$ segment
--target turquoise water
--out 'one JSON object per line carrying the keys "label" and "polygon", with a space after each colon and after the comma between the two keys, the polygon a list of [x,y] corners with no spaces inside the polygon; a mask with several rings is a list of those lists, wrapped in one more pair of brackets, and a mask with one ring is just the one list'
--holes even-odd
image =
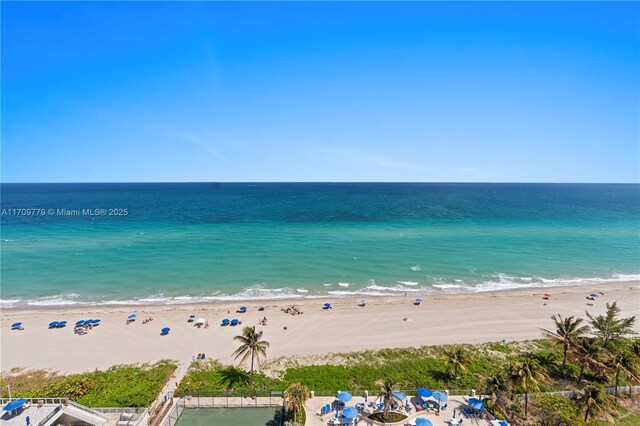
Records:
{"label": "turquoise water", "polygon": [[279,413],[282,409],[266,408],[191,408],[185,410],[180,417],[177,426],[209,426],[213,425],[218,426],[281,426],[282,422]]}
{"label": "turquoise water", "polygon": [[[195,301],[362,295],[386,295],[495,290],[529,286],[566,285],[607,280],[627,281],[640,278],[640,185],[413,184],[6,184],[2,186],[1,271],[2,306],[127,303],[183,303]],[[106,216],[61,216],[56,209],[107,209]],[[44,214],[19,215],[19,208],[43,209]]]}

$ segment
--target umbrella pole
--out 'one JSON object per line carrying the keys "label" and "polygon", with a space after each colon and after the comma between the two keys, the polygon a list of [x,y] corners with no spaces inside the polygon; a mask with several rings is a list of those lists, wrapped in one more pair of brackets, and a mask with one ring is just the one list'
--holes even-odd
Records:
{"label": "umbrella pole", "polygon": [[7,387],[9,399],[9,402],[11,402],[11,397],[10,386],[8,383]]}

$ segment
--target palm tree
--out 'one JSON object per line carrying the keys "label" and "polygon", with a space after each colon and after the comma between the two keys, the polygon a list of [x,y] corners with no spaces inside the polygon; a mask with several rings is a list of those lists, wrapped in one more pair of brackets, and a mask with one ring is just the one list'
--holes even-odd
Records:
{"label": "palm tree", "polygon": [[308,399],[309,399],[310,395],[309,389],[305,386],[299,383],[294,383],[288,387],[284,393],[287,408],[293,410],[294,414],[294,423],[298,422],[297,421],[297,413],[301,410]]}
{"label": "palm tree", "polygon": [[390,379],[376,381],[376,385],[380,387],[380,392],[377,397],[384,403],[384,414],[385,418],[394,402],[393,393],[398,385]]}
{"label": "palm tree", "polygon": [[253,373],[254,369],[254,360],[259,365],[260,361],[260,357],[266,357],[266,350],[269,346],[269,342],[262,340],[263,331],[256,332],[255,326],[251,327],[244,327],[242,335],[234,336],[234,340],[241,342],[241,345],[234,352],[235,359],[241,357],[240,364],[246,361],[250,356],[251,360],[251,367],[250,372]]}
{"label": "palm tree", "polygon": [[604,366],[600,359],[602,353],[602,349],[595,338],[582,337],[577,340],[575,345],[570,348],[569,355],[580,367],[579,375],[577,379],[577,384],[581,383],[584,376],[584,372],[586,368],[594,368],[600,371],[604,370]]}
{"label": "palm tree", "polygon": [[576,396],[576,400],[585,407],[585,413],[584,418],[585,422],[588,422],[589,418],[592,418],[599,413],[603,413],[605,417],[611,417],[609,412],[615,411],[610,402],[610,397],[605,393],[603,388],[591,385],[590,385],[580,391]]}
{"label": "palm tree", "polygon": [[635,356],[631,353],[623,349],[621,349],[613,353],[607,364],[614,377],[614,392],[615,402],[617,405],[619,381],[621,375],[633,380],[638,381],[638,369],[639,371],[638,363]]}
{"label": "palm tree", "polygon": [[608,302],[606,305],[607,310],[605,315],[592,316],[589,312],[586,312],[587,317],[589,318],[593,333],[598,337],[603,340],[603,346],[609,347],[611,343],[617,341],[621,338],[634,333],[633,327],[635,323],[635,316],[624,318],[617,318],[621,311],[617,306],[616,302],[610,305]]}
{"label": "palm tree", "polygon": [[525,422],[528,416],[528,396],[530,391],[534,391],[539,389],[539,384],[547,380],[548,378],[546,372],[535,359],[529,356],[527,356],[510,365],[508,369],[509,379],[516,389],[521,388],[525,396]]}
{"label": "palm tree", "polygon": [[560,314],[558,314],[551,317],[555,325],[555,331],[551,331],[543,328],[542,330],[546,337],[552,341],[556,345],[562,345],[563,351],[562,372],[565,372],[568,351],[570,346],[575,344],[578,338],[589,332],[590,327],[586,325],[581,326],[583,319],[571,316],[563,318]]}
{"label": "palm tree", "polygon": [[503,375],[492,375],[494,376],[484,377],[484,393],[485,393],[491,396],[491,401],[495,406],[500,407],[502,406],[502,397],[508,389],[507,384]]}
{"label": "palm tree", "polygon": [[463,347],[459,346],[454,346],[449,349],[445,348],[444,350],[445,360],[445,364],[454,370],[455,379],[458,380],[459,378],[459,371],[461,370],[465,372],[467,371],[465,364],[467,361],[467,356],[466,352]]}

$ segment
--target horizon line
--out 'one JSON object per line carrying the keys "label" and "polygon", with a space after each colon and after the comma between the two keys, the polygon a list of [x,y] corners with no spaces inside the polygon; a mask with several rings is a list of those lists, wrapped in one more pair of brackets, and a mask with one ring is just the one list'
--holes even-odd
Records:
{"label": "horizon line", "polygon": [[640,185],[640,181],[636,182],[568,182],[520,181],[81,181],[39,182],[8,182],[0,181],[0,184],[16,184],[20,185],[37,184],[41,185],[52,184],[558,184],[581,185]]}

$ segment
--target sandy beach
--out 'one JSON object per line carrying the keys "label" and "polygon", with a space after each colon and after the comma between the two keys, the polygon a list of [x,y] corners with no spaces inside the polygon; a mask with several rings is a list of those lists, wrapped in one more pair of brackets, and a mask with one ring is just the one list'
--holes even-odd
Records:
{"label": "sandy beach", "polygon": [[[552,327],[551,314],[585,317],[585,309],[596,315],[605,312],[605,303],[617,301],[623,316],[640,315],[640,288],[638,281],[584,286],[532,289],[423,297],[424,301],[420,306],[414,306],[414,297],[368,298],[366,307],[358,307],[359,299],[332,299],[280,300],[190,305],[148,306],[68,307],[29,309],[4,309],[1,316],[0,351],[0,366],[3,373],[15,368],[49,369],[66,373],[104,369],[116,364],[152,362],[165,358],[188,363],[198,352],[227,364],[233,361],[231,354],[237,346],[232,337],[241,333],[242,326],[254,325],[264,331],[264,338],[271,343],[267,357],[322,355],[370,349],[405,347],[419,347],[424,345],[541,339],[540,327]],[[77,320],[100,317],[102,323],[84,335],[74,335],[73,325]],[[197,328],[187,320],[190,313],[209,320],[209,328]],[[48,322],[65,319],[70,325],[62,329],[47,329]],[[238,318],[243,322],[241,326],[219,326],[223,318]],[[295,316],[284,313],[280,309],[295,304],[304,314]],[[10,331],[11,323],[23,321],[25,330]],[[126,317],[135,312],[139,317],[133,324],[125,325]],[[604,292],[593,302],[584,298],[592,292]],[[234,313],[242,303],[249,308],[245,314]],[[165,336],[159,335],[162,327],[171,327],[171,332]],[[324,302],[332,302],[331,310],[322,310]],[[267,326],[259,325],[259,319],[267,317]],[[543,293],[552,293],[551,300],[543,300]],[[142,319],[154,317],[150,323],[143,324]],[[636,321],[636,331],[640,331],[640,324]]]}

